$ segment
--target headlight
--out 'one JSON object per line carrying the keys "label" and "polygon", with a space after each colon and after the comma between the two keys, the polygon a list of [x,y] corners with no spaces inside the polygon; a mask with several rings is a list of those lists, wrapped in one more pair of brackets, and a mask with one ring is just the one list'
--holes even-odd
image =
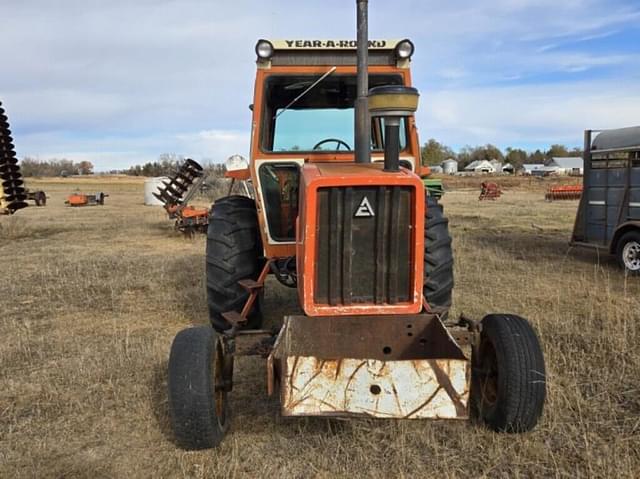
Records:
{"label": "headlight", "polygon": [[399,42],[395,48],[395,52],[396,56],[400,59],[408,59],[413,55],[414,51],[414,45],[410,40],[406,39]]}
{"label": "headlight", "polygon": [[231,155],[225,162],[225,167],[227,171],[234,171],[248,169],[249,165],[248,161],[241,155]]}
{"label": "headlight", "polygon": [[274,52],[274,48],[271,42],[267,40],[261,39],[257,43],[255,49],[256,55],[257,53],[258,58],[263,59],[270,59]]}

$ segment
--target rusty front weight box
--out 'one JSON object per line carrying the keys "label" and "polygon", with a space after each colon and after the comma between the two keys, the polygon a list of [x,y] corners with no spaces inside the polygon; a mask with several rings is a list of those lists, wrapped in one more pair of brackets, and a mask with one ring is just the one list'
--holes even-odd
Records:
{"label": "rusty front weight box", "polygon": [[419,315],[389,316],[314,317],[287,316],[268,360],[268,388],[271,395],[279,382],[282,414],[286,416],[365,416],[381,418],[432,418],[467,419],[469,414],[469,396],[471,377],[471,363],[437,316],[426,314]]}

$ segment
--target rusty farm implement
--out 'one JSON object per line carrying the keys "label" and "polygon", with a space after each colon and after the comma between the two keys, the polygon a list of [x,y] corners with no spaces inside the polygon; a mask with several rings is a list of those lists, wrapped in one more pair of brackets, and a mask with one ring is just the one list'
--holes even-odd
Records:
{"label": "rusty farm implement", "polygon": [[41,207],[42,206],[46,206],[47,198],[46,193],[41,190],[30,190],[25,190],[27,196],[26,200],[34,202],[35,206]]}
{"label": "rusty farm implement", "polygon": [[499,198],[503,193],[498,184],[493,182],[481,182],[481,189],[479,197],[479,201],[486,200],[495,200]]}
{"label": "rusty farm implement", "polygon": [[47,199],[45,192],[41,190],[30,190],[25,188],[24,181],[17,158],[7,116],[0,102],[0,180],[1,184],[0,195],[0,214],[12,214],[16,211],[28,206],[27,201],[33,201],[36,206],[45,206]]}
{"label": "rusty farm implement", "polygon": [[[175,441],[186,450],[217,447],[228,430],[235,358],[249,354],[266,358],[267,394],[278,396],[284,416],[365,417],[396,419],[468,419],[472,411],[493,430],[517,433],[532,430],[542,413],[545,399],[545,364],[538,337],[527,319],[511,314],[489,314],[481,320],[449,318],[453,285],[453,257],[447,219],[439,202],[425,193],[414,114],[418,106],[418,91],[411,86],[410,61],[415,49],[411,41],[368,40],[367,0],[357,0],[357,40],[259,40],[255,49],[257,57],[250,160],[235,166],[234,178],[251,178],[256,198],[229,195],[214,202],[209,217],[206,252],[206,283],[210,325],[184,329],[173,339],[168,366],[168,398]],[[296,290],[302,312],[286,315],[278,330],[262,329],[262,297],[268,276]],[[171,181],[164,196],[175,200],[187,189]]]}
{"label": "rusty farm implement", "polygon": [[559,186],[550,186],[545,194],[545,200],[549,201],[562,200],[580,200],[583,190],[583,185],[561,185]]}
{"label": "rusty farm implement", "polygon": [[1,183],[0,198],[0,214],[13,214],[18,210],[28,206],[27,201],[28,195],[24,187],[24,182],[16,154],[7,116],[0,102],[0,179]]}
{"label": "rusty farm implement", "polygon": [[97,192],[93,194],[89,194],[77,192],[68,195],[65,201],[65,204],[70,207],[98,206],[103,206],[105,202],[105,198],[109,196],[103,192]]}
{"label": "rusty farm implement", "polygon": [[153,195],[162,203],[170,219],[175,219],[175,229],[187,234],[198,232],[206,233],[208,225],[209,208],[198,208],[188,204],[200,188],[205,179],[203,167],[195,161],[187,158],[175,173],[164,182]]}

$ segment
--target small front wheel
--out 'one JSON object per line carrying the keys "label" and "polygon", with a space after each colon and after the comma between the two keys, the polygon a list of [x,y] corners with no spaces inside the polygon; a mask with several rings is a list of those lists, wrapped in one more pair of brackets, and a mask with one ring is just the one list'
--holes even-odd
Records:
{"label": "small front wheel", "polygon": [[537,335],[527,320],[519,316],[503,314],[490,314],[483,319],[479,346],[474,355],[472,394],[476,409],[480,418],[494,430],[502,432],[519,433],[531,430],[537,423],[542,413],[546,394],[546,379],[543,353]]}
{"label": "small front wheel", "polygon": [[229,422],[229,413],[227,395],[231,378],[225,377],[228,369],[229,356],[225,354],[224,345],[210,326],[202,326],[182,330],[175,338],[172,345],[169,362],[168,390],[170,411],[173,430],[178,446],[188,450],[195,450],[217,447],[225,435]]}

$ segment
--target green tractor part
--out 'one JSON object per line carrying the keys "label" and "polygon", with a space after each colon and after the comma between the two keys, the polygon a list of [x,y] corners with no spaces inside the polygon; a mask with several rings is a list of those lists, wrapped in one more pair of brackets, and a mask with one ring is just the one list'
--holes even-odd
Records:
{"label": "green tractor part", "polygon": [[422,180],[426,191],[428,196],[433,198],[440,199],[444,194],[444,188],[443,183],[441,179],[433,178],[423,178]]}

